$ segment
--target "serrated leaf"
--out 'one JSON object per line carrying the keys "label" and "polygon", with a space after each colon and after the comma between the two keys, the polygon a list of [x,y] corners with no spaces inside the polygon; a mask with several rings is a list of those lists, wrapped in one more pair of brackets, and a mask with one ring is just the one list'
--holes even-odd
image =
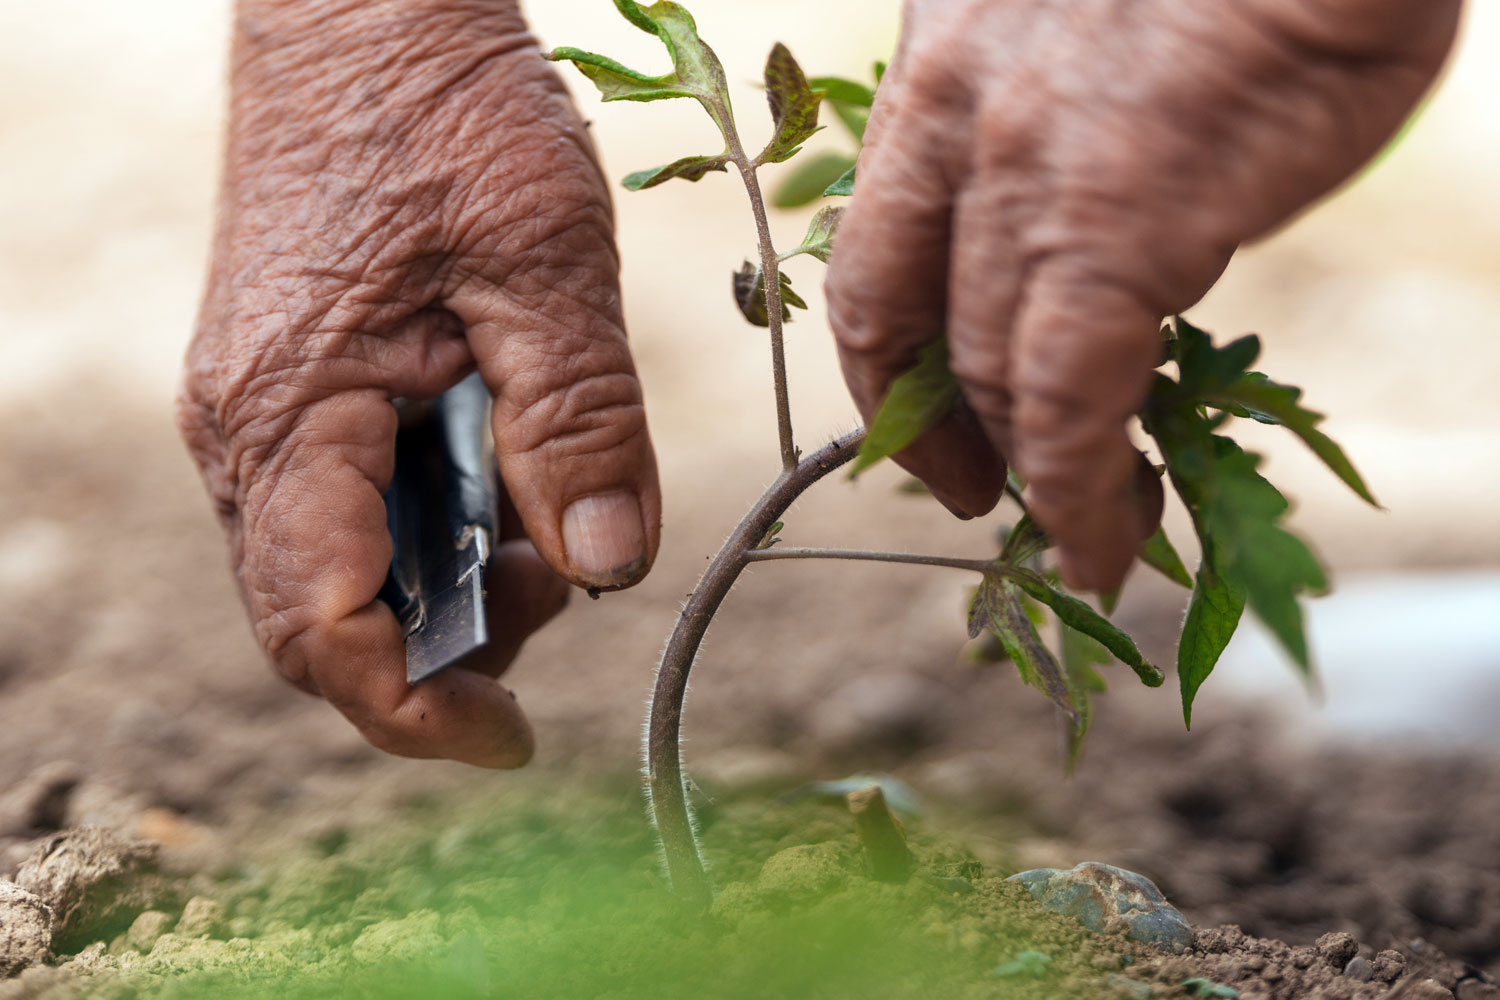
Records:
{"label": "serrated leaf", "polygon": [[1048,584],[1040,575],[1024,572],[1016,576],[1017,584],[1029,595],[1048,607],[1065,626],[1075,629],[1096,640],[1116,658],[1132,669],[1146,686],[1157,687],[1164,683],[1164,675],[1158,668],[1146,661],[1129,635],[1083,601]]}
{"label": "serrated leaf", "polygon": [[1211,673],[1237,627],[1245,605],[1245,590],[1228,582],[1214,571],[1211,559],[1207,557],[1199,568],[1178,645],[1177,665],[1185,725],[1190,730],[1192,706],[1198,690]]}
{"label": "serrated leaf", "polygon": [[811,88],[802,70],[785,45],[778,43],[772,49],[765,68],[766,93],[773,120],[773,137],[755,161],[756,165],[783,161],[793,156],[804,142],[819,130],[818,117],[822,96]]}
{"label": "serrated leaf", "polygon": [[1283,495],[1257,472],[1261,456],[1245,451],[1228,438],[1215,436],[1214,491],[1205,511],[1209,534],[1216,544],[1224,575],[1245,590],[1249,607],[1266,624],[1305,675],[1312,673],[1298,598],[1303,592],[1321,593],[1327,590],[1326,578],[1316,558],[1302,541],[1278,525],[1289,506]]}
{"label": "serrated leaf", "polygon": [[870,426],[849,473],[850,478],[881,460],[901,451],[947,415],[961,399],[961,388],[948,367],[948,350],[946,341],[940,340],[919,351],[916,366],[893,381],[880,408]]}
{"label": "serrated leaf", "polygon": [[608,57],[568,47],[556,49],[546,55],[547,59],[572,61],[599,89],[605,101],[620,100],[650,101],[682,97],[696,98],[705,108],[724,134],[730,129],[730,103],[727,84],[722,65],[713,50],[698,36],[695,22],[686,9],[670,0],[662,0],[644,8],[632,0],[614,0],[616,8],[635,26],[658,37],[667,49],[672,61],[674,72],[659,76],[651,76],[629,68]]}
{"label": "serrated leaf", "polygon": [[842,207],[826,206],[818,211],[810,221],[808,229],[801,244],[795,249],[781,256],[784,260],[800,254],[808,254],[827,264],[833,249],[833,241],[844,210]]}
{"label": "serrated leaf", "polygon": [[999,640],[1024,682],[1042,691],[1063,710],[1073,725],[1079,725],[1080,716],[1058,662],[1042,641],[1024,607],[1021,590],[1012,581],[996,575],[985,574],[972,602],[969,619],[969,635],[975,639],[984,631],[989,631]]}
{"label": "serrated leaf", "polygon": [[1303,407],[1300,403],[1301,389],[1273,381],[1260,372],[1246,372],[1230,385],[1206,398],[1210,405],[1223,408],[1238,407],[1248,416],[1260,422],[1284,426],[1300,437],[1308,446],[1350,489],[1373,506],[1379,506],[1363,479],[1338,444],[1316,427],[1324,418],[1322,414]]}
{"label": "serrated leaf", "polygon": [[824,196],[852,196],[854,189],[856,167],[851,165],[846,172],[824,190]]}
{"label": "serrated leaf", "polygon": [[623,187],[635,191],[653,187],[675,178],[696,182],[708,173],[714,171],[727,172],[728,157],[725,153],[717,156],[692,156],[683,158],[666,165],[634,172],[622,180]]}
{"label": "serrated leaf", "polygon": [[1187,588],[1193,587],[1193,580],[1175,549],[1166,535],[1163,527],[1158,526],[1157,531],[1141,545],[1138,555],[1142,562],[1159,572],[1173,582]]}
{"label": "serrated leaf", "polygon": [[781,181],[773,192],[772,202],[775,207],[785,209],[800,207],[822,198],[826,189],[854,165],[854,157],[836,153],[825,153],[798,163]]}
{"label": "serrated leaf", "polygon": [[[733,275],[732,288],[736,303],[742,314],[754,326],[769,327],[769,315],[763,271],[751,261],[745,261],[740,270]],[[807,303],[791,288],[791,278],[782,270],[779,274],[782,322],[787,323],[792,321],[791,308],[808,309]]]}
{"label": "serrated leaf", "polygon": [[1240,378],[1260,353],[1260,340],[1254,335],[1246,335],[1222,347],[1215,347],[1209,334],[1195,326],[1179,315],[1175,320],[1176,336],[1173,341],[1175,358],[1181,373],[1177,385],[1178,391],[1184,396],[1201,398],[1224,389]]}

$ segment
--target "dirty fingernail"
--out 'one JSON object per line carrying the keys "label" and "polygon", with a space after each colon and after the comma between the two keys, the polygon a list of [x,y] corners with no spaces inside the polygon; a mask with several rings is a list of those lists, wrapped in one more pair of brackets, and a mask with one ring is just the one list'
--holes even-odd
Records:
{"label": "dirty fingernail", "polygon": [[562,519],[563,542],[568,560],[577,575],[597,587],[610,587],[632,582],[645,567],[646,547],[640,504],[634,493],[627,490],[580,498],[567,508]]}

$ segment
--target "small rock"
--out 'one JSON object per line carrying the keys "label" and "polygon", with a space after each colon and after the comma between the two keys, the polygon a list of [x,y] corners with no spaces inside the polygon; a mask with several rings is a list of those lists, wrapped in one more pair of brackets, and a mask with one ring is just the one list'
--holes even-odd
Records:
{"label": "small rock", "polygon": [[1374,966],[1369,960],[1357,955],[1344,964],[1343,976],[1358,982],[1370,982],[1374,976]]}
{"label": "small rock", "polygon": [[1332,932],[1320,936],[1314,943],[1318,953],[1328,965],[1340,969],[1345,968],[1358,953],[1358,944],[1351,934],[1343,932]]}
{"label": "small rock", "polygon": [[84,826],[48,837],[20,867],[15,882],[50,905],[56,913],[55,936],[82,934],[94,925],[149,907],[158,887],[154,879],[147,877],[155,854],[154,844],[126,841],[102,827]]}
{"label": "small rock", "polygon": [[1387,983],[1393,982],[1405,973],[1406,967],[1405,957],[1399,952],[1392,949],[1386,949],[1376,954],[1372,962],[1374,980]]}
{"label": "small rock", "polygon": [[55,912],[39,897],[10,882],[0,881],[0,979],[4,979],[44,959],[50,951]]}
{"label": "small rock", "polygon": [[172,918],[164,911],[148,910],[138,915],[132,923],[126,933],[126,944],[131,948],[142,953],[149,953],[158,939],[172,927]]}
{"label": "small rock", "polygon": [[195,896],[188,901],[176,926],[175,933],[183,937],[194,938],[214,935],[224,923],[224,910],[222,904],[214,900],[201,896]]}
{"label": "small rock", "polygon": [[1424,979],[1411,985],[1403,996],[1403,1000],[1454,1000],[1454,994],[1434,979]]}
{"label": "small rock", "polygon": [[1125,922],[1129,939],[1160,946],[1180,953],[1193,943],[1194,930],[1150,880],[1138,874],[1096,862],[1086,862],[1069,870],[1037,869],[1012,876],[1010,881],[1019,881],[1046,908],[1073,918],[1094,932],[1103,932],[1116,918]]}

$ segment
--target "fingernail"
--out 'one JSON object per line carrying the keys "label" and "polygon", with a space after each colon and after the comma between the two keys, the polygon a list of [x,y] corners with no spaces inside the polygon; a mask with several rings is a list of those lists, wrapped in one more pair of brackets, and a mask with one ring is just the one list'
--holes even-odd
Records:
{"label": "fingernail", "polygon": [[578,499],[564,511],[562,523],[563,543],[569,563],[579,577],[597,587],[614,587],[633,581],[645,567],[646,549],[640,504],[634,493],[625,490]]}

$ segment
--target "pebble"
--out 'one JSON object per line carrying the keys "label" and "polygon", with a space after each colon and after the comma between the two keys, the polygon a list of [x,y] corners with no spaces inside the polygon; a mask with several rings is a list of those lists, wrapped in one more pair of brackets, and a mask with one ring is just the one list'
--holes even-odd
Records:
{"label": "pebble", "polygon": [[132,906],[147,889],[138,878],[155,858],[155,845],[124,840],[103,827],[83,826],[47,838],[21,866],[16,875],[16,883],[41,899],[55,910],[55,932],[72,931],[96,918],[104,918]]}
{"label": "pebble", "polygon": [[1343,975],[1348,978],[1362,983],[1371,981],[1374,975],[1374,965],[1367,959],[1357,955],[1344,964]]}
{"label": "pebble", "polygon": [[1022,883],[1034,898],[1048,909],[1073,918],[1094,932],[1104,932],[1116,921],[1123,921],[1130,939],[1159,946],[1180,953],[1192,944],[1195,932],[1178,910],[1168,902],[1154,883],[1141,875],[1098,862],[1085,862],[1069,870],[1037,869],[1017,874],[1008,880]]}
{"label": "pebble", "polygon": [[41,898],[12,883],[0,880],[0,979],[6,978],[45,959],[51,947],[54,912]]}

